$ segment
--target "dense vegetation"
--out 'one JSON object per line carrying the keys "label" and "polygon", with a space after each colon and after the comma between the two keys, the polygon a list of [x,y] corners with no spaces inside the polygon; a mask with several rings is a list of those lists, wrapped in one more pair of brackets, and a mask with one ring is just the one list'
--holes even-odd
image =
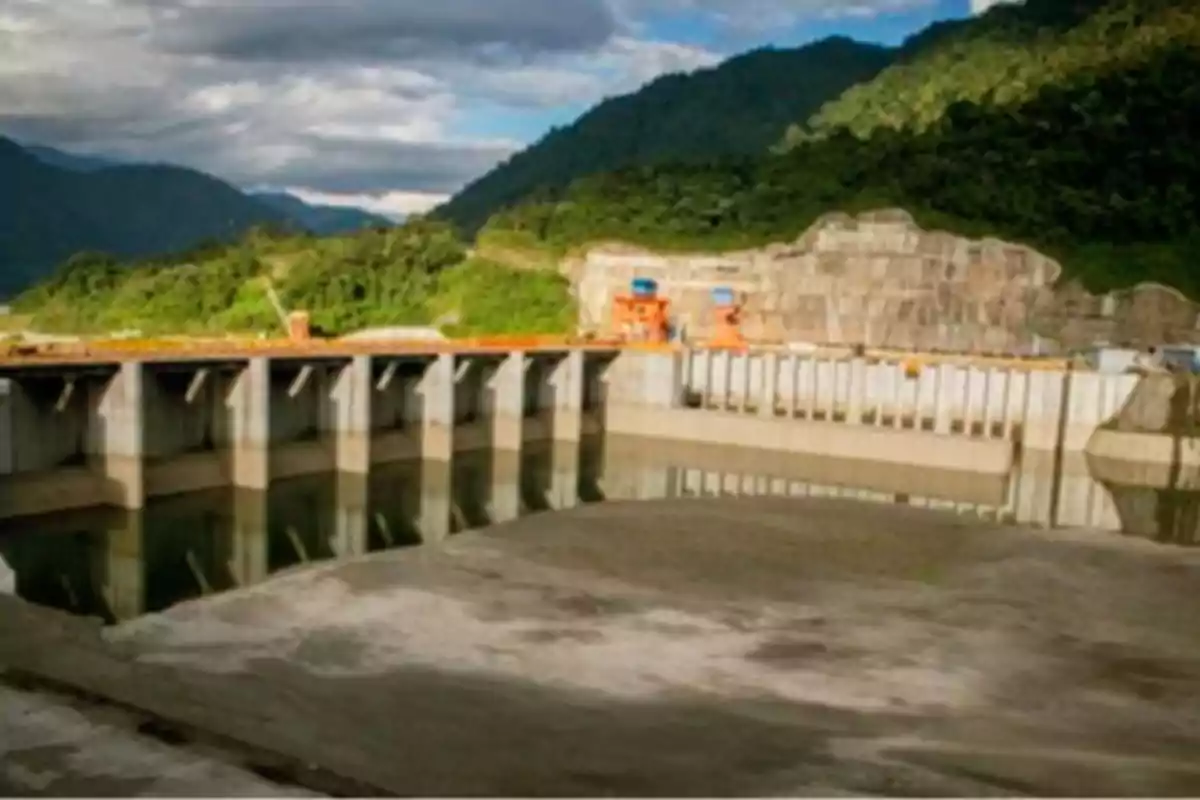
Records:
{"label": "dense vegetation", "polygon": [[[1131,58],[1098,71],[1072,70],[1023,101],[973,103],[963,100],[948,104],[939,117],[920,126],[876,128],[865,142],[848,128],[836,128],[781,155],[690,165],[640,167],[582,179],[551,199],[539,198],[496,216],[486,235],[557,251],[596,240],[623,240],[659,248],[723,249],[794,238],[825,212],[897,206],[913,211],[921,222],[969,235],[996,235],[1030,244],[1060,258],[1067,272],[1097,290],[1155,279],[1200,296],[1200,274],[1192,263],[1200,245],[1200,56],[1196,11],[1181,15],[1168,38],[1155,26],[1123,31],[1131,40],[1153,42]],[[958,47],[956,36],[972,37],[970,25],[931,38],[930,48]],[[1138,0],[1155,9],[1166,6],[1165,0]],[[1044,0],[1030,6],[1038,14],[1048,5]]]}
{"label": "dense vegetation", "polygon": [[654,164],[666,161],[701,162],[718,156],[759,154],[778,141],[791,121],[807,118],[826,102],[858,82],[871,78],[890,62],[892,50],[835,37],[795,49],[761,49],[737,56],[712,69],[660,77],[632,94],[605,100],[567,127],[552,130],[544,138],[469,185],[435,213],[454,222],[466,233],[474,233],[494,212],[523,199],[539,188],[558,189],[583,176],[628,166]]}
{"label": "dense vegetation", "polygon": [[389,229],[373,229],[349,236],[322,238],[256,229],[236,243],[207,245],[173,257],[124,265],[109,255],[87,251],[73,256],[47,281],[17,298],[14,311],[31,317],[36,330],[80,333],[136,330],[145,335],[172,333],[210,334],[280,332],[281,322],[269,299],[268,287],[273,287],[285,308],[309,310],[314,327],[330,335],[376,326],[429,324],[439,319],[451,320],[450,333],[514,332],[557,333],[569,331],[575,317],[567,282],[555,273],[520,271],[466,257],[466,248],[446,224],[419,220]]}
{"label": "dense vegetation", "polygon": [[961,102],[1002,106],[1027,102],[1043,88],[1072,83],[1138,65],[1172,42],[1200,46],[1200,18],[1194,0],[1028,0],[1018,5],[996,5],[978,19],[937,23],[906,42],[895,62],[873,79],[853,87],[821,108],[806,125],[793,125],[785,140],[790,144],[845,128],[862,138],[881,128],[924,130],[939,121],[953,104]]}

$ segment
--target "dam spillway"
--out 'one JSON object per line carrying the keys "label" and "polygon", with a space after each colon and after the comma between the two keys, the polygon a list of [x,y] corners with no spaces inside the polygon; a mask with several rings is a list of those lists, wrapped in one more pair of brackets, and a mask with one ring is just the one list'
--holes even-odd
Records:
{"label": "dam spillway", "polygon": [[[264,490],[273,481],[321,473],[366,474],[375,465],[415,460],[448,466],[456,453],[488,450],[504,457],[534,442],[576,443],[585,436],[602,433],[853,462],[859,461],[984,476],[1012,475],[1009,503],[1025,521],[1047,518],[1071,502],[1068,483],[1020,482],[1021,471],[1046,471],[1049,462],[1080,461],[1097,430],[1121,411],[1142,378],[1019,362],[996,364],[833,357],[778,352],[563,347],[526,349],[356,353],[320,352],[0,361],[0,520],[101,505],[136,510],[152,498],[225,487]],[[1161,447],[1143,446],[1150,459],[1162,458]]]}

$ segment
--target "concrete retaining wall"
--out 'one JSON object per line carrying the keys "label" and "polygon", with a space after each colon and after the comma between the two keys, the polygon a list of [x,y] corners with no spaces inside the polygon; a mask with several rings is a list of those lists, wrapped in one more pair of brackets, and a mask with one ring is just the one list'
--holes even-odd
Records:
{"label": "concrete retaining wall", "polygon": [[[1010,449],[1082,452],[1098,426],[1118,413],[1138,385],[1138,376],[1015,368],[989,369],[950,364],[920,366],[910,371],[900,362],[870,362],[864,359],[828,359],[795,354],[719,352],[700,350],[674,354],[628,354],[613,378],[633,388],[611,389],[610,428],[637,435],[649,427],[636,408],[692,408],[709,415],[710,426],[693,421],[704,416],[676,414],[664,429],[708,441],[731,436],[728,425],[740,425],[737,436],[753,435],[756,446],[771,447],[770,440],[796,441],[802,452],[812,452],[817,439],[836,450],[825,455],[890,460],[934,458],[942,438],[995,441]],[[801,431],[797,440],[775,427],[750,428],[733,421],[748,417],[785,424],[787,431]],[[963,470],[978,466],[976,449],[963,449]],[[924,437],[917,451],[904,450],[914,442],[911,433]],[[879,436],[882,431],[911,436]]]}
{"label": "concrete retaining wall", "polygon": [[[1068,449],[1082,450],[1092,430],[1119,410],[1138,382],[1136,376],[1078,372],[1070,373],[1018,368],[983,368],[950,364],[920,366],[912,373],[900,362],[869,362],[864,359],[825,359],[793,354],[690,351],[684,357],[684,390],[693,403],[703,408],[773,413],[784,416],[893,427],[925,429],[940,433],[962,432],[1011,439],[1027,422],[1054,429],[1063,417],[1070,428]],[[1045,446],[1036,436],[1032,444]],[[1065,412],[1056,406],[1068,402]]]}

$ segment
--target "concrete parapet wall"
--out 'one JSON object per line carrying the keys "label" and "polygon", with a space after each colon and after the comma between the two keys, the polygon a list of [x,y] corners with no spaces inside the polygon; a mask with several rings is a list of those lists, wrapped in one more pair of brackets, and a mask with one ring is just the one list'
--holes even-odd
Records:
{"label": "concrete parapet wall", "polygon": [[[682,389],[688,404],[699,408],[819,421],[948,434],[962,434],[1019,441],[1026,449],[1082,451],[1095,428],[1117,413],[1138,384],[1138,376],[1012,368],[983,368],[950,364],[909,366],[900,362],[871,362],[864,359],[830,359],[794,354],[691,350],[682,355]],[[667,368],[659,366],[656,370],[660,377]]]}
{"label": "concrete parapet wall", "polygon": [[899,362],[871,363],[864,359],[823,359],[800,355],[764,353],[734,354],[729,352],[691,351],[685,360],[686,390],[702,407],[760,410],[768,391],[776,411],[824,419],[835,417],[857,424],[867,421],[923,420],[940,432],[949,432],[953,425],[1004,426],[1010,430],[1024,420],[1025,400],[1029,393],[1030,373],[1017,370],[966,368],[955,365],[922,366],[912,374]]}

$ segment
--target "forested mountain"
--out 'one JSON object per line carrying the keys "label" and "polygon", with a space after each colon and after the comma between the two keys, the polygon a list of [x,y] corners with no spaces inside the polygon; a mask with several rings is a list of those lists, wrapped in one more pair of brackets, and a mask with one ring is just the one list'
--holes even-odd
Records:
{"label": "forested mountain", "polygon": [[653,164],[667,161],[702,162],[715,157],[761,153],[780,139],[789,123],[806,117],[850,86],[874,76],[891,61],[892,50],[837,37],[794,49],[761,49],[738,56],[710,69],[660,77],[632,94],[605,100],[567,127],[557,129],[463,189],[435,213],[472,234],[492,214],[542,188],[560,188],[588,174],[635,165]]}
{"label": "forested mountain", "polygon": [[122,162],[102,157],[76,154],[46,146],[24,143],[18,143],[26,152],[34,156],[44,163],[64,169],[85,172],[91,172],[116,166],[121,166]]}
{"label": "forested mountain", "polygon": [[389,227],[397,224],[394,220],[356,208],[309,204],[290,194],[260,192],[250,195],[263,203],[287,215],[312,233],[319,235],[335,235],[373,227]]}
{"label": "forested mountain", "polygon": [[327,235],[396,224],[391,220],[359,209],[310,205],[288,194],[248,194],[206,173],[171,165],[126,164],[102,158],[78,155],[39,145],[21,145],[0,136],[0,297],[6,296],[49,274],[55,266],[79,251],[102,251],[120,258],[139,258],[181,251],[210,240],[231,241],[254,227],[263,225]]}
{"label": "forested mountain", "polygon": [[1194,0],[1027,0],[1019,4],[1000,4],[974,19],[938,23],[907,40],[893,65],[823,106],[812,118],[789,129],[788,140],[793,143],[813,135],[826,135],[837,128],[848,128],[861,138],[880,128],[921,130],[937,122],[952,104],[963,101],[992,105],[1018,104],[1033,98],[1042,88],[1098,78],[1107,72],[1136,66],[1173,42],[1200,46],[1200,20]]}
{"label": "forested mountain", "polygon": [[209,175],[181,167],[129,165],[86,171],[51,166],[8,139],[0,139],[0,293],[20,289],[80,250],[99,250],[126,258],[181,250],[207,239],[232,239],[256,225],[295,226],[289,217],[245,195],[236,188]]}
{"label": "forested mountain", "polygon": [[[251,197],[285,215],[308,231],[318,235],[335,235],[378,226],[394,226],[396,222],[386,217],[353,207],[320,205],[308,203],[289,193],[260,191],[250,193]],[[22,143],[24,149],[44,163],[65,169],[83,172],[91,172],[118,166],[128,166],[128,163],[101,157],[77,154],[45,146]]]}
{"label": "forested mountain", "polygon": [[799,144],[786,154],[703,165],[681,164],[630,169],[580,180],[555,201],[531,202],[496,217],[488,228],[504,236],[558,249],[595,240],[624,240],[658,247],[714,249],[792,239],[825,212],[896,206],[913,211],[920,221],[965,234],[996,235],[1035,246],[1061,259],[1065,270],[1096,290],[1156,279],[1200,297],[1200,273],[1194,262],[1200,247],[1200,60],[1194,31],[1197,8],[1170,39],[1136,28],[1124,31],[1127,37],[1157,41],[1137,62],[1130,60],[1095,71],[1073,70],[1055,83],[1044,85],[1028,100],[1002,104],[955,102],[922,130],[878,128],[864,140],[844,129],[831,131],[824,139]]}

